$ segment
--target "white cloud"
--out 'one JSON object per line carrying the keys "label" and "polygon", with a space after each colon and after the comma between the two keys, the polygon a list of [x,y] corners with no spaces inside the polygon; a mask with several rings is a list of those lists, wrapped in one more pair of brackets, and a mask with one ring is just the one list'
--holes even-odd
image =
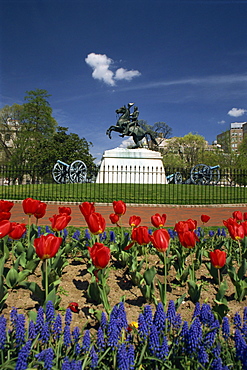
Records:
{"label": "white cloud", "polygon": [[100,54],[90,53],[85,60],[85,61],[93,70],[92,76],[96,79],[102,80],[107,84],[113,86],[115,85],[115,81],[113,79],[113,72],[109,70],[109,66],[114,62],[104,54],[104,55]]}
{"label": "white cloud", "polygon": [[104,54],[100,54],[90,53],[85,60],[85,61],[93,70],[92,76],[94,79],[103,80],[107,85],[114,86],[117,79],[118,80],[125,80],[129,81],[136,77],[141,75],[140,71],[134,70],[127,70],[123,68],[119,68],[115,73],[109,68],[113,64],[113,60]]}
{"label": "white cloud", "polygon": [[227,122],[223,120],[220,121],[218,121],[218,124],[225,124]]}
{"label": "white cloud", "polygon": [[234,117],[239,117],[244,115],[247,111],[246,109],[244,109],[232,108],[227,114]]}
{"label": "white cloud", "polygon": [[133,141],[132,137],[130,137],[126,139],[122,141],[122,142],[119,146],[119,148],[128,148],[130,146],[134,145],[134,141]]}
{"label": "white cloud", "polygon": [[137,70],[133,70],[127,71],[127,70],[123,68],[120,68],[116,71],[114,79],[115,78],[117,80],[129,80],[129,82],[132,78],[140,76],[142,74]]}

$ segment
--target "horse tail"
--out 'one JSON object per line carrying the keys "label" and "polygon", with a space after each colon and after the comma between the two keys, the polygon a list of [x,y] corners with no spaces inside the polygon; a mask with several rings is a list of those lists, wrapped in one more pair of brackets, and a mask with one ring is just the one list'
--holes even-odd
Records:
{"label": "horse tail", "polygon": [[157,146],[158,146],[158,144],[151,132],[148,132],[148,130],[145,134],[146,140],[147,138],[147,134],[149,136],[153,143]]}

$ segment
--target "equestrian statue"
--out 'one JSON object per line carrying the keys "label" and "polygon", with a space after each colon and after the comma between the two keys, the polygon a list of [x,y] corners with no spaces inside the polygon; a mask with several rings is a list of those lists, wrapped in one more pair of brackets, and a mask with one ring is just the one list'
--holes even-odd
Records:
{"label": "equestrian statue", "polygon": [[139,113],[137,105],[135,106],[133,111],[131,114],[130,110],[134,103],[129,103],[127,108],[124,104],[124,106],[116,110],[116,113],[120,115],[117,121],[116,125],[110,126],[106,132],[111,140],[111,131],[119,132],[121,137],[128,136],[132,136],[132,137],[136,145],[132,148],[139,148],[142,146],[141,142],[144,137],[147,141],[147,136],[149,136],[153,143],[158,146],[158,144],[155,139],[151,132],[145,130],[139,125],[138,120]]}

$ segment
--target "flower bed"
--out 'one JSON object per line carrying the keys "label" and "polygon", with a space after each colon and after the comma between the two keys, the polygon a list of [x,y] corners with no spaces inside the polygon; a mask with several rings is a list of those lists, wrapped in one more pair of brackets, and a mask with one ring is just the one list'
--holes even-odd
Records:
{"label": "flower bed", "polygon": [[[113,213],[109,216],[115,230],[105,230],[105,221],[101,214],[97,213],[93,203],[84,202],[79,207],[89,227],[85,232],[78,230],[69,235],[66,230],[71,218],[70,207],[59,207],[59,213],[50,218],[51,225],[45,229],[38,228],[38,221],[46,212],[46,204],[28,197],[23,202],[23,210],[28,218],[28,225],[9,222],[12,202],[0,201],[0,300],[2,335],[0,345],[3,350],[0,365],[6,368],[59,368],[63,369],[100,368],[139,369],[154,365],[158,369],[210,369],[245,368],[245,342],[247,313],[244,302],[247,292],[246,264],[247,248],[247,215],[237,211],[227,220],[221,221],[224,227],[206,234],[205,225],[210,217],[206,215],[201,215],[200,228],[197,220],[180,221],[171,229],[165,229],[166,215],[157,214],[150,216],[153,226],[152,231],[142,225],[140,217],[132,215],[129,220],[130,229],[122,229],[121,220],[126,211],[126,205],[121,201],[113,202]],[[54,324],[61,319],[60,312],[66,312],[64,326],[56,338]],[[230,316],[233,320],[232,328],[226,337],[226,327]],[[97,343],[100,327],[103,333],[102,347]],[[29,313],[29,320],[25,326],[24,313]],[[30,324],[36,330],[30,338]],[[18,310],[13,309],[9,315],[13,301]],[[39,315],[43,315],[42,324],[38,324]],[[146,310],[150,314],[149,322],[145,314]],[[115,342],[111,343],[111,336],[115,335]],[[19,357],[27,359],[21,363]],[[105,318],[102,325],[102,311]],[[206,341],[211,335],[210,344]],[[157,316],[162,318],[158,324]],[[243,317],[238,316],[241,310]]]}

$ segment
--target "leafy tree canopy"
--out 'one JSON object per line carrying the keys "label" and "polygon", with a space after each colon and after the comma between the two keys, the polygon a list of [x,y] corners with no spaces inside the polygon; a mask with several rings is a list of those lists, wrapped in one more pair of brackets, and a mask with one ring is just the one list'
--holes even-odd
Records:
{"label": "leafy tree canopy", "polygon": [[247,155],[247,137],[245,137],[243,141],[239,144],[238,149],[239,154],[236,161],[237,163],[237,167],[241,169],[247,170],[247,159],[246,161]]}
{"label": "leafy tree canopy", "polygon": [[56,120],[52,116],[52,109],[47,99],[51,96],[45,91],[47,90],[37,89],[35,90],[26,92],[27,95],[23,99],[28,102],[23,104],[23,109],[21,113],[20,120],[20,128],[22,132],[28,133],[34,137],[38,137],[42,136],[47,137],[54,134],[57,124]]}
{"label": "leafy tree canopy", "polygon": [[91,142],[87,142],[86,138],[80,138],[77,134],[73,133],[67,134],[68,128],[58,126],[56,132],[52,138],[41,141],[38,143],[37,152],[32,154],[35,158],[35,163],[39,165],[44,171],[48,168],[51,169],[58,159],[66,163],[70,164],[76,160],[82,160],[87,167],[88,171],[88,177],[95,175],[96,171],[96,166],[93,158],[89,151],[92,144]]}
{"label": "leafy tree canopy", "polygon": [[86,165],[88,169],[89,175],[95,174],[96,168],[93,158],[89,151],[92,143],[74,133],[67,134],[68,128],[59,126],[52,115],[52,109],[48,101],[50,96],[46,90],[38,89],[26,92],[25,103],[22,105],[5,106],[0,111],[0,116],[1,132],[8,130],[12,136],[13,145],[11,149],[7,148],[1,135],[0,138],[0,145],[6,153],[6,159],[10,164],[18,166],[23,165],[39,165],[44,174],[51,169],[58,159],[59,159],[69,164],[75,160],[82,160]]}
{"label": "leafy tree canopy", "polygon": [[170,140],[167,145],[164,149],[164,160],[167,164],[166,156],[171,156],[171,154],[175,155],[178,159],[178,163],[183,163],[183,167],[191,167],[199,163],[199,159],[201,158],[202,153],[205,149],[207,144],[203,136],[196,134],[189,133],[183,137],[175,137]]}

